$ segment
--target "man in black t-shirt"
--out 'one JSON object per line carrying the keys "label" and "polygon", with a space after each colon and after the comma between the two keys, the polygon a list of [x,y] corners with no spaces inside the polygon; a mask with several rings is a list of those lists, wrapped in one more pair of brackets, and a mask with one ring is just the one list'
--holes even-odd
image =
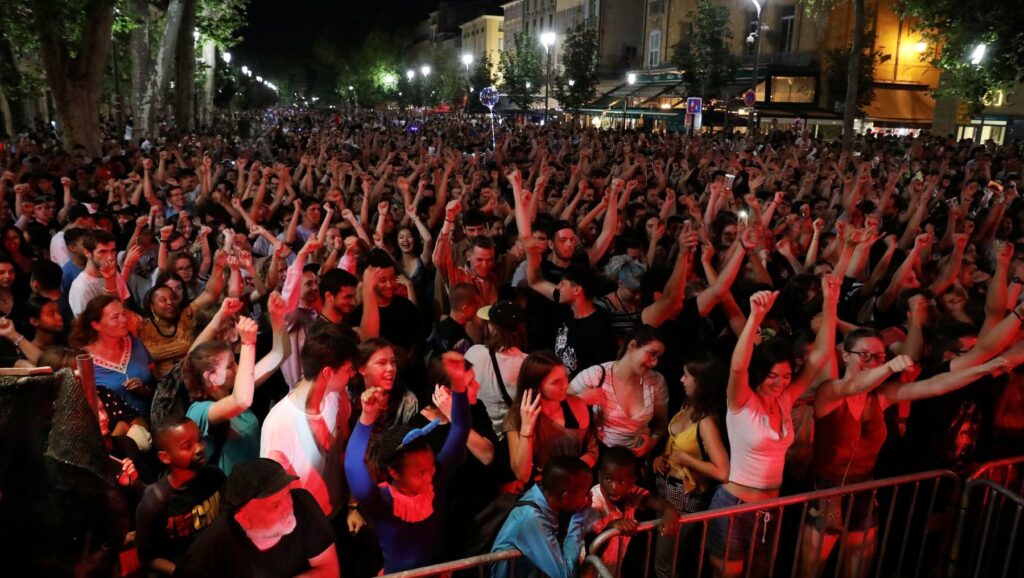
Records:
{"label": "man in black t-shirt", "polygon": [[450,293],[451,308],[449,316],[435,323],[433,331],[428,341],[433,353],[438,355],[447,351],[456,351],[463,354],[475,343],[469,332],[474,331],[479,335],[479,325],[476,330],[469,325],[476,320],[477,311],[481,305],[481,299],[480,292],[473,283],[459,283],[453,287]]}
{"label": "man in black t-shirt", "polygon": [[569,306],[563,308],[562,317],[553,343],[533,344],[542,348],[553,347],[555,353],[562,361],[571,377],[585,368],[614,359],[616,352],[616,339],[610,323],[605,313],[594,306],[593,300],[597,293],[599,283],[596,275],[590,267],[574,264],[567,267],[558,286],[543,278],[540,271],[543,245],[532,239],[526,242],[527,256],[527,278],[531,288],[538,293],[554,302]]}
{"label": "man in black t-shirt", "polygon": [[[415,306],[410,300],[395,294],[396,281],[395,263],[385,251],[375,249],[369,253],[368,263],[370,267],[376,267],[380,269],[374,292],[376,297],[379,314],[379,336],[411,353],[420,339],[420,314]],[[363,305],[359,305],[348,318],[349,325],[357,324],[362,320]]]}
{"label": "man in black t-shirt", "polygon": [[228,479],[224,495],[224,503],[230,510],[221,515],[191,546],[175,572],[175,576],[219,578],[229,576],[291,577],[299,574],[336,578],[340,571],[330,523],[311,494],[307,490],[289,488],[298,477],[290,475],[275,461],[263,458],[234,467]]}
{"label": "man in black t-shirt", "polygon": [[220,493],[224,483],[224,475],[218,468],[206,465],[204,446],[201,441],[197,425],[187,417],[181,416],[159,425],[155,437],[158,459],[169,467],[169,474],[147,488],[137,510],[137,530],[136,541],[140,560],[155,572],[168,575],[174,572],[175,566],[199,533],[214,522],[219,512]]}

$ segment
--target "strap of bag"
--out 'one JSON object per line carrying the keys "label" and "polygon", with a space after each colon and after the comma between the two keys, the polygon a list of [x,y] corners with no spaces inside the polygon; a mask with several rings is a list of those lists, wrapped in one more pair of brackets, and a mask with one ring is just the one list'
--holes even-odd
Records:
{"label": "strap of bag", "polygon": [[488,348],[493,367],[500,393],[506,405],[511,409],[513,409],[513,401],[507,390],[506,386],[503,380],[498,363],[496,353],[493,349]]}
{"label": "strap of bag", "polygon": [[700,421],[706,418],[701,418],[696,425],[697,430],[696,433],[696,437],[701,454],[702,460],[709,462],[711,461],[708,453],[705,447],[700,431]]}

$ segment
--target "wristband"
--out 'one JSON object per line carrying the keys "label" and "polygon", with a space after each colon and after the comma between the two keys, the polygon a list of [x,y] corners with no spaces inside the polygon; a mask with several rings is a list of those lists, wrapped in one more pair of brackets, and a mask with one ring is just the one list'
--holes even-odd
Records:
{"label": "wristband", "polygon": [[249,345],[254,346],[256,345],[256,341],[242,341],[242,345],[244,346]]}
{"label": "wristband", "polygon": [[17,348],[19,347],[22,341],[26,338],[22,335],[18,335],[20,336],[13,342],[14,347]]}

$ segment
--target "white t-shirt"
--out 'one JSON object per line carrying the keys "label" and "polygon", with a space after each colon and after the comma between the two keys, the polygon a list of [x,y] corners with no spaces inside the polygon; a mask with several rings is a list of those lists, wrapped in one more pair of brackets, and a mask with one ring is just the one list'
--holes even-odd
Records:
{"label": "white t-shirt", "polygon": [[[331,434],[335,434],[339,416],[338,405],[340,400],[343,405],[340,413],[342,432],[329,451],[329,456],[320,450],[314,438],[304,409],[297,406],[292,395],[286,396],[271,409],[264,421],[261,432],[260,456],[278,460],[281,455],[287,460],[286,469],[290,466],[295,475],[299,477],[298,485],[311,493],[327,516],[331,515],[341,496],[343,488],[343,478],[344,448],[348,440],[347,423],[352,411],[348,396],[333,392],[325,395],[320,407],[320,415]],[[332,473],[327,471],[326,465],[331,464]]]}
{"label": "white t-shirt", "polygon": [[66,243],[63,229],[56,233],[51,239],[49,249],[51,262],[52,261],[62,267],[71,259],[71,255]]}
{"label": "white t-shirt", "polygon": [[[75,278],[70,288],[68,298],[73,315],[77,318],[94,297],[104,294],[105,281],[103,277],[94,277],[84,271]],[[119,272],[116,276],[116,285],[119,298],[123,301],[130,299],[130,293]]]}
{"label": "white t-shirt", "polygon": [[745,405],[737,411],[729,410],[726,415],[726,424],[731,452],[729,481],[748,487],[762,489],[773,489],[781,486],[787,451],[794,441],[794,431],[792,417],[793,401],[787,391],[777,398],[782,420],[782,434],[771,427],[769,415],[756,394],[751,393]]}
{"label": "white t-shirt", "polygon": [[[475,377],[480,386],[478,400],[483,403],[495,431],[501,440],[504,436],[502,423],[509,409],[500,390],[491,358],[487,347],[479,344],[469,348],[464,356],[473,366]],[[516,348],[495,352],[499,368],[509,397],[514,400],[517,394],[517,382],[521,365],[527,354]]]}
{"label": "white t-shirt", "polygon": [[643,410],[635,415],[631,415],[619,405],[614,392],[612,365],[614,360],[582,370],[570,383],[570,392],[575,395],[579,395],[587,389],[600,389],[602,395],[600,403],[596,406],[595,423],[599,439],[608,447],[621,447],[636,448],[641,436],[649,433],[649,425],[653,418],[655,407],[659,405],[667,406],[669,399],[667,384],[663,376],[657,371],[649,371],[642,381],[644,404]]}

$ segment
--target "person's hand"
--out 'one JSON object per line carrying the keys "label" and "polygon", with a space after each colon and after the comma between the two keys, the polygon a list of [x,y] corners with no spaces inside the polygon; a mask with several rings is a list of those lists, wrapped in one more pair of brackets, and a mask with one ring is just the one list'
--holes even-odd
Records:
{"label": "person's hand", "polygon": [[932,240],[932,235],[928,233],[923,233],[916,236],[914,243],[914,250],[918,252],[925,250],[931,246]]}
{"label": "person's hand", "polygon": [[111,279],[115,277],[118,271],[117,264],[115,259],[109,259],[104,261],[100,267],[100,272],[101,276],[105,279]]}
{"label": "person's hand", "polygon": [[663,455],[658,455],[653,461],[652,467],[655,473],[663,475],[666,475],[670,472],[671,466],[667,457]]}
{"label": "person's hand", "polygon": [[240,262],[237,255],[230,255],[227,260],[227,264],[231,271],[236,271],[240,270],[241,266]]}
{"label": "person's hand", "polygon": [[277,239],[274,245],[274,255],[280,260],[285,260],[291,253],[291,247],[287,244]]}
{"label": "person's hand", "polygon": [[135,224],[137,230],[141,230],[149,225],[150,220],[149,216],[144,216],[136,217]]}
{"label": "person's hand", "polygon": [[679,519],[674,511],[666,511],[662,517],[659,532],[661,536],[674,536],[679,532],[680,526]]}
{"label": "person's hand", "polygon": [[240,251],[238,257],[238,259],[240,264],[240,268],[251,272],[254,268],[254,263],[252,253],[248,251]]}
{"label": "person's hand", "polygon": [[462,202],[457,200],[453,201],[448,201],[448,205],[444,209],[444,217],[446,221],[455,221],[455,218],[459,216],[459,214],[462,210]]}
{"label": "person's hand", "polygon": [[174,230],[174,225],[167,225],[160,228],[159,233],[161,242],[166,243],[170,237]]}
{"label": "person's hand", "polygon": [[238,298],[229,297],[224,299],[220,307],[219,312],[223,318],[231,317],[241,311],[243,304]]}
{"label": "person's hand", "polygon": [[233,197],[232,199],[231,197],[230,203],[231,207],[240,212],[242,211],[242,206],[241,201],[237,197]]}
{"label": "person's hand", "polygon": [[927,316],[930,305],[930,301],[926,296],[918,294],[911,297],[908,302],[908,308],[911,320],[923,324]]}
{"label": "person's hand", "polygon": [[138,474],[134,465],[131,459],[127,458],[121,460],[121,471],[117,479],[118,484],[125,487],[129,486],[137,480]]}
{"label": "person's hand", "polygon": [[749,227],[744,230],[740,236],[741,245],[744,249],[749,251],[757,248],[761,243],[763,234],[759,227]]}
{"label": "person's hand", "polygon": [[382,201],[377,204],[378,213],[383,216],[388,213],[390,205],[389,201]]}
{"label": "person's hand", "polygon": [[5,317],[0,317],[0,337],[3,337],[13,342],[21,336],[16,329],[12,321]]}
{"label": "person's hand", "polygon": [[885,367],[892,373],[901,373],[914,367],[915,363],[914,359],[908,355],[904,354],[901,354],[886,362]]}
{"label": "person's hand", "polygon": [[381,412],[385,410],[386,403],[384,397],[384,392],[380,388],[372,387],[367,389],[362,393],[360,398],[363,416],[371,423],[375,421]]}
{"label": "person's hand", "polygon": [[213,259],[214,266],[223,269],[227,265],[229,256],[227,252],[221,249],[217,249],[214,254]]}
{"label": "person's hand", "polygon": [[66,177],[62,177],[60,181],[63,188],[67,189],[71,187],[73,183],[72,179],[69,179],[71,178],[64,176]]}
{"label": "person's hand", "polygon": [[448,351],[443,354],[442,359],[442,364],[445,372],[450,380],[454,391],[459,392],[463,392],[468,387],[471,376],[470,372],[465,368],[465,360],[462,354],[454,351]]}
{"label": "person's hand", "polygon": [[785,191],[777,191],[774,196],[773,201],[777,206],[782,204],[785,200]]}
{"label": "person's hand", "polygon": [[962,233],[958,233],[953,236],[954,245],[957,250],[961,252],[965,250],[968,244],[969,240],[969,236]]}
{"label": "person's hand", "polygon": [[168,160],[170,155],[168,151],[164,150],[160,150],[158,153],[158,157],[160,161],[164,161]]}
{"label": "person's hand", "polygon": [[272,324],[281,324],[276,322],[283,322],[287,312],[287,302],[278,291],[274,291],[269,295],[267,305],[268,311]]}
{"label": "person's hand", "polygon": [[751,315],[761,319],[765,317],[773,305],[779,294],[779,291],[759,291],[750,296],[749,300]]}
{"label": "person's hand", "polygon": [[125,262],[126,264],[130,263],[133,264],[138,262],[142,258],[143,254],[143,250],[141,246],[135,243],[126,253]]}
{"label": "person's hand", "polygon": [[124,389],[130,392],[140,394],[144,393],[146,391],[146,387],[143,383],[140,378],[130,378],[125,381],[123,385]]}
{"label": "person's hand", "polygon": [[307,240],[307,241],[300,250],[300,254],[307,256],[313,254],[322,247],[322,243],[319,240],[318,236],[312,233]]}
{"label": "person's hand", "polygon": [[258,331],[258,325],[256,321],[251,318],[242,316],[237,320],[236,327],[240,340],[243,345],[255,345]]}
{"label": "person's hand", "polygon": [[542,398],[540,392],[527,389],[524,391],[519,410],[521,419],[521,424],[519,433],[520,437],[529,437],[533,435],[535,426],[541,411],[541,404]]}
{"label": "person's hand", "polygon": [[622,534],[630,536],[636,533],[638,526],[638,522],[632,518],[621,518],[611,522],[608,526],[609,529],[617,529]]}
{"label": "person's hand", "polygon": [[822,278],[822,287],[824,300],[828,304],[837,304],[839,300],[842,286],[842,278],[838,275],[827,275]]}
{"label": "person's hand", "polygon": [[352,536],[357,534],[367,525],[366,521],[362,516],[358,510],[353,508],[349,510],[346,520],[348,530]]}
{"label": "person's hand", "polygon": [[815,234],[819,235],[824,231],[825,223],[824,219],[818,218],[813,221],[812,226],[814,233]]}
{"label": "person's hand", "polygon": [[1014,366],[1012,362],[1006,358],[1001,356],[998,356],[982,365],[981,368],[984,372],[993,377],[1010,372]]}
{"label": "person's hand", "polygon": [[1004,265],[1009,264],[1012,259],[1014,252],[1014,245],[1006,241],[996,240],[994,249],[995,255],[998,262]]}
{"label": "person's hand", "polygon": [[211,234],[212,230],[209,226],[204,225],[200,225],[198,229],[198,239],[205,239]]}
{"label": "person's hand", "polygon": [[352,210],[348,208],[346,208],[341,211],[341,215],[344,220],[351,222],[355,222],[355,216]]}
{"label": "person's hand", "polygon": [[432,396],[432,401],[434,406],[442,415],[445,419],[450,421],[451,417],[451,403],[452,399],[450,390],[446,387],[439,385],[435,385],[435,390]]}

